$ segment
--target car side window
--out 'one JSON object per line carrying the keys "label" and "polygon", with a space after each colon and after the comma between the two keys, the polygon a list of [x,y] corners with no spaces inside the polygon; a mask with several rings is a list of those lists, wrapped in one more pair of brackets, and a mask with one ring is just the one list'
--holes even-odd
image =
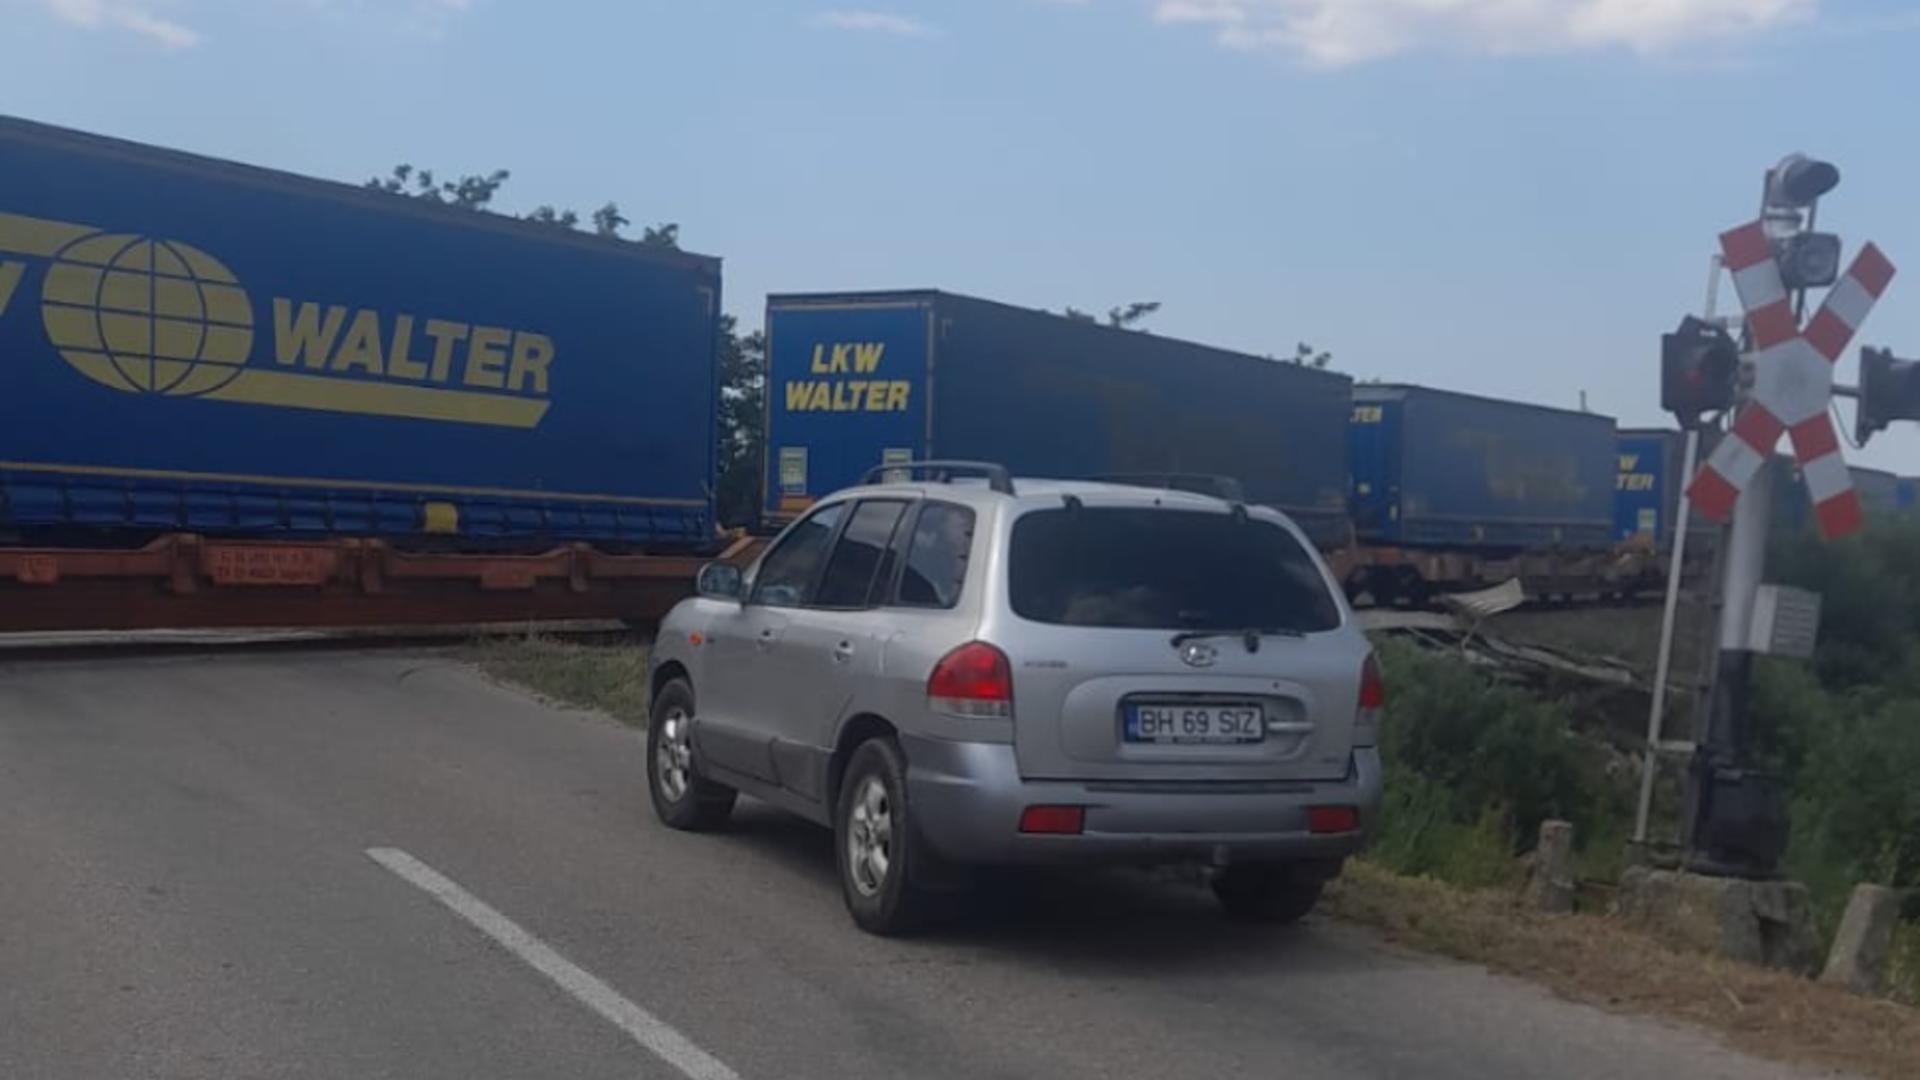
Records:
{"label": "car side window", "polygon": [[899,500],[869,500],[859,503],[835,545],[811,604],[823,608],[858,609],[868,607],[874,583],[890,578],[889,554],[895,531],[909,504]]}
{"label": "car side window", "polygon": [[795,607],[806,603],[809,591],[817,575],[847,504],[836,503],[817,510],[796,524],[763,558],[751,594],[750,603],[776,607]]}
{"label": "car side window", "polygon": [[916,518],[909,537],[896,599],[899,606],[946,609],[956,604],[965,581],[975,526],[975,514],[969,507],[929,500]]}

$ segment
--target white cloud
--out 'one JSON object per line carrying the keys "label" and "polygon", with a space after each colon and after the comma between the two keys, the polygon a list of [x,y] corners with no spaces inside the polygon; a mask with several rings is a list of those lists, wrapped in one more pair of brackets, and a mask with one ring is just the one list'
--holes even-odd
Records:
{"label": "white cloud", "polygon": [[1423,48],[1438,47],[1499,54],[1534,53],[1617,47],[1651,54],[1696,41],[1736,38],[1812,17],[1820,0],[1156,0],[1153,17],[1160,23],[1210,26],[1222,45],[1236,49],[1289,51],[1318,66],[1343,66]]}
{"label": "white cloud", "polygon": [[163,17],[138,4],[100,0],[44,0],[45,7],[55,16],[72,25],[91,30],[119,30],[135,34],[168,49],[186,49],[198,44],[201,38],[199,33],[180,23]]}
{"label": "white cloud", "polygon": [[137,8],[129,7],[116,8],[111,17],[124,29],[154,41],[166,48],[179,49],[189,48],[199,43],[200,37],[199,33],[179,23],[159,17]]}
{"label": "white cloud", "polygon": [[909,16],[881,11],[853,9],[840,9],[818,13],[811,21],[817,26],[847,31],[873,33],[902,37],[924,38],[937,36],[940,32],[937,27]]}

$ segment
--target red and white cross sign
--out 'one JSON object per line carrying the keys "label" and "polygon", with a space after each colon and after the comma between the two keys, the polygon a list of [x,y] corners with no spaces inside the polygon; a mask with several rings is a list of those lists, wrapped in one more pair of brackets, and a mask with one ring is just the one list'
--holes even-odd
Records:
{"label": "red and white cross sign", "polygon": [[1833,367],[1894,275],[1895,269],[1875,245],[1867,244],[1803,329],[1798,325],[1764,226],[1758,220],[1721,235],[1723,262],[1733,276],[1750,330],[1754,384],[1748,400],[1740,409],[1727,438],[1722,440],[1686,490],[1698,511],[1717,521],[1727,520],[1740,493],[1769,458],[1783,431],[1790,436],[1823,538],[1830,540],[1849,535],[1861,525],[1862,511],[1828,409],[1832,397]]}

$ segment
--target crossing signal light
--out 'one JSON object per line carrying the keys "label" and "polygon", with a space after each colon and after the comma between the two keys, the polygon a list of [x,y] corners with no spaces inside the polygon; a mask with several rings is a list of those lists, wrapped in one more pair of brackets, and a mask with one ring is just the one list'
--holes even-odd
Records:
{"label": "crossing signal light", "polygon": [[1861,370],[1855,441],[1864,445],[1873,433],[1884,429],[1894,420],[1920,420],[1920,361],[1899,359],[1888,349],[1866,347],[1861,350]]}
{"label": "crossing signal light", "polygon": [[1769,206],[1796,209],[1808,207],[1837,186],[1840,181],[1840,174],[1836,165],[1795,153],[1781,160],[1769,174],[1766,199]]}
{"label": "crossing signal light", "polygon": [[1839,276],[1841,261],[1841,240],[1835,233],[1803,232],[1772,242],[1774,255],[1780,269],[1784,286],[1790,290],[1821,288],[1833,285]]}
{"label": "crossing signal light", "polygon": [[1701,414],[1725,411],[1734,404],[1739,363],[1739,348],[1724,328],[1694,317],[1684,317],[1677,330],[1662,337],[1662,407],[1677,417],[1683,427],[1696,425]]}
{"label": "crossing signal light", "polygon": [[1768,173],[1765,200],[1774,257],[1787,290],[1830,287],[1838,277],[1841,260],[1841,240],[1834,234],[1805,231],[1805,225],[1811,222],[1811,206],[1840,183],[1840,172],[1833,164],[1795,153],[1784,158]]}

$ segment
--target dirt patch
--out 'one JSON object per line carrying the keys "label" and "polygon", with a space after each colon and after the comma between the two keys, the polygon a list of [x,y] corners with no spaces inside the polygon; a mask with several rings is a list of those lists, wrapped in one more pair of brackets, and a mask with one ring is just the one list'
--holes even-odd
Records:
{"label": "dirt patch", "polygon": [[604,644],[582,644],[541,637],[515,637],[483,640],[470,646],[470,657],[488,676],[524,687],[555,702],[574,707],[600,710],[629,726],[645,727],[648,707],[647,666],[648,651],[644,643]]}
{"label": "dirt patch", "polygon": [[1868,999],[1787,975],[1669,949],[1610,918],[1593,914],[1550,917],[1524,909],[1510,893],[1464,891],[1430,880],[1401,877],[1359,861],[1329,889],[1325,909],[1338,917],[1382,929],[1392,940],[1537,981],[1569,998],[1606,1008],[1695,1024],[1719,1033],[1738,1049],[1777,1060],[1844,1070],[1866,1076],[1912,1078],[1920,1069],[1920,1011],[1891,1001]]}

